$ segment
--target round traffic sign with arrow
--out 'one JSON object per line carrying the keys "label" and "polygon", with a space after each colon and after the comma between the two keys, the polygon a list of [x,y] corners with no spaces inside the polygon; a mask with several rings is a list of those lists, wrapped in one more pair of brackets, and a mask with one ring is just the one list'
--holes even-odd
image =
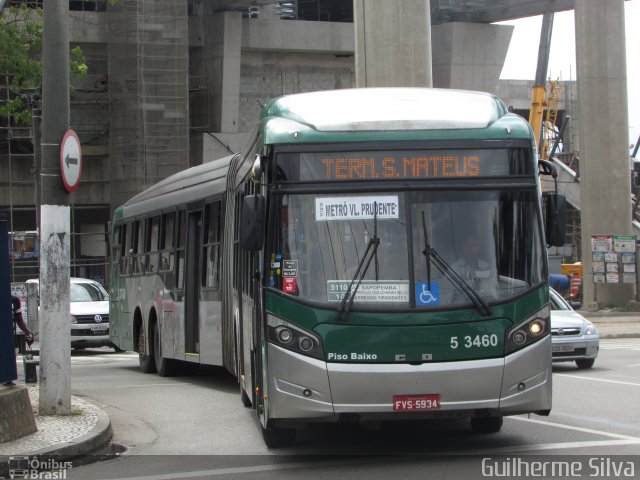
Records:
{"label": "round traffic sign with arrow", "polygon": [[75,131],[69,129],[65,134],[62,140],[60,150],[60,165],[63,183],[68,192],[73,192],[79,186],[82,167],[82,159],[80,142],[78,136]]}

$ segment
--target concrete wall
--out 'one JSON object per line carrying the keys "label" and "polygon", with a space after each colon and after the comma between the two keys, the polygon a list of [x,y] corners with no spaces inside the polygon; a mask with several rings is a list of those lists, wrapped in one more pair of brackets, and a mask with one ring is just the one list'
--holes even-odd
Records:
{"label": "concrete wall", "polygon": [[495,93],[506,56],[514,26],[509,26],[466,23],[449,23],[432,26],[433,74],[433,87],[477,90]]}
{"label": "concrete wall", "polygon": [[78,233],[80,233],[80,245],[81,255],[86,256],[102,256],[106,250],[105,233],[105,226],[102,224],[85,224],[78,227]]}
{"label": "concrete wall", "polygon": [[[237,152],[244,144],[247,136],[257,123],[262,106],[271,99],[282,95],[317,90],[355,87],[353,55],[354,44],[353,25],[344,23],[291,21],[256,19],[239,19],[238,15],[227,13],[205,19],[190,19],[190,80],[191,154],[190,163],[194,165]],[[228,58],[223,62],[224,54]]]}
{"label": "concrete wall", "polygon": [[242,50],[249,50],[308,53],[331,53],[339,55],[354,55],[354,25],[349,23],[295,21],[263,20],[259,19],[244,19],[242,26]]}
{"label": "concrete wall", "polygon": [[80,42],[88,44],[107,44],[107,16],[105,12],[92,12],[70,11],[70,42],[75,43]]}

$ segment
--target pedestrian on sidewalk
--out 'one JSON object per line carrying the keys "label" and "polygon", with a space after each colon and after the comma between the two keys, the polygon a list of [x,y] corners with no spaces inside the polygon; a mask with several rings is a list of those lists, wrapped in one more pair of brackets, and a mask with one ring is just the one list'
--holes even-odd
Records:
{"label": "pedestrian on sidewalk", "polygon": [[25,334],[26,341],[30,346],[34,340],[34,336],[32,332],[31,332],[23,318],[21,310],[21,302],[19,298],[12,295],[12,306],[14,326],[14,332],[17,325]]}
{"label": "pedestrian on sidewalk", "polygon": [[[22,315],[21,308],[21,302],[19,298],[13,295],[11,296],[12,306],[12,311],[14,335],[16,331],[16,327],[18,327],[24,332],[25,336],[26,344],[31,345],[34,340],[34,336],[27,325]],[[5,385],[14,385],[14,382],[10,381],[3,384]]]}

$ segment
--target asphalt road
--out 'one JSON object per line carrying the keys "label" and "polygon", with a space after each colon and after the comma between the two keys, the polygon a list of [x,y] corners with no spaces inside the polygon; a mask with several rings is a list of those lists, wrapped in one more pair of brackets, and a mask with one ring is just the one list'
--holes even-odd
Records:
{"label": "asphalt road", "polygon": [[209,368],[194,374],[170,378],[141,374],[137,367],[137,356],[127,353],[110,353],[108,349],[87,350],[72,355],[72,393],[100,405],[111,417],[115,442],[127,449],[117,458],[106,456],[104,461],[75,466],[66,473],[69,479],[109,479],[132,478],[148,480],[199,478],[355,478],[483,478],[508,473],[520,478],[535,477],[536,462],[543,462],[542,467],[559,471],[545,471],[547,478],[562,477],[554,473],[569,473],[572,478],[640,478],[640,339],[601,340],[601,352],[591,370],[578,370],[573,362],[554,366],[554,405],[550,417],[528,416],[507,417],[501,433],[488,435],[473,434],[464,421],[395,423],[372,429],[346,425],[316,425],[301,432],[294,447],[269,451],[263,444],[258,424],[252,412],[241,405],[236,381],[222,369]]}

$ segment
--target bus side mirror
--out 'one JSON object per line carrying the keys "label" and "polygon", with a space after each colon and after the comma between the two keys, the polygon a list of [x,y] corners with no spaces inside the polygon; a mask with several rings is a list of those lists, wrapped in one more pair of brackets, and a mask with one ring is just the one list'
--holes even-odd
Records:
{"label": "bus side mirror", "polygon": [[256,154],[254,162],[251,169],[251,180],[255,183],[259,185],[262,180],[263,171],[262,162],[262,158],[260,154]]}
{"label": "bus side mirror", "polygon": [[564,246],[566,242],[567,208],[565,196],[555,193],[549,193],[545,195],[546,197],[546,220],[545,224],[546,242],[548,246]]}
{"label": "bus side mirror", "polygon": [[265,228],[265,198],[261,195],[248,195],[243,198],[241,213],[239,239],[241,248],[250,251],[257,251],[263,248]]}

